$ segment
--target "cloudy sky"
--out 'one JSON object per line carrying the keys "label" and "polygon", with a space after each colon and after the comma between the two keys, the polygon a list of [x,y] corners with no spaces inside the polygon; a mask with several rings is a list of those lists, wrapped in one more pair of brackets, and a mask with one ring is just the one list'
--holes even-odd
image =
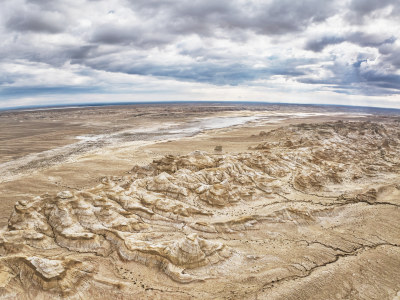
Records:
{"label": "cloudy sky", "polygon": [[0,14],[0,108],[30,105],[65,104],[99,102],[197,100],[216,100],[320,103],[400,107],[400,0],[142,0],[2,0]]}

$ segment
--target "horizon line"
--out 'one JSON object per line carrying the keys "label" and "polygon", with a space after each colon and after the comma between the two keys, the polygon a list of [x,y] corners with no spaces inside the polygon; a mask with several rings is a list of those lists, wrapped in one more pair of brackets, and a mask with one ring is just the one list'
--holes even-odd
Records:
{"label": "horizon line", "polygon": [[360,109],[396,110],[400,112],[400,108],[390,107],[371,106],[355,105],[333,104],[300,103],[273,102],[265,101],[256,101],[216,100],[173,100],[171,101],[142,101],[120,102],[99,102],[87,103],[55,104],[31,105],[16,106],[4,107],[0,107],[0,112],[13,111],[19,111],[30,110],[34,111],[39,110],[65,109],[72,108],[97,107],[111,106],[138,105],[149,105],[153,104],[157,105],[164,104],[194,104],[192,103],[201,104],[227,104],[268,105],[282,105],[305,106],[323,106],[347,108]]}

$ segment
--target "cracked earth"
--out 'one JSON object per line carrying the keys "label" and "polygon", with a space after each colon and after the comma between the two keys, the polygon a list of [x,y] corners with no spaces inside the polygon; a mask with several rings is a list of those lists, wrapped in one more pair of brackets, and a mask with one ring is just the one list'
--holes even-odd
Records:
{"label": "cracked earth", "polygon": [[0,235],[0,295],[4,298],[23,298],[119,299],[394,299],[400,290],[400,129],[400,120],[393,118],[384,122],[343,121],[285,126],[250,137],[255,142],[247,151],[236,154],[196,151],[183,155],[167,155],[144,166],[134,166],[128,175],[104,177],[99,185],[81,190],[66,190],[18,201],[5,229]]}

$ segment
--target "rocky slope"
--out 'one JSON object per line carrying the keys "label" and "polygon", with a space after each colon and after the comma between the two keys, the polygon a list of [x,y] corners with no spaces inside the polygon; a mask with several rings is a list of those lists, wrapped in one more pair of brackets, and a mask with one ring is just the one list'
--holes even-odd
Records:
{"label": "rocky slope", "polygon": [[137,299],[142,298],[269,299],[392,299],[400,290],[400,224],[400,134],[398,121],[379,124],[368,122],[342,122],[294,125],[254,136],[255,146],[242,154],[209,154],[197,151],[184,156],[166,156],[145,167],[135,166],[126,177],[105,177],[98,186],[83,191],[62,191],[55,195],[46,194],[36,198],[19,200],[0,239],[0,296],[6,298],[100,298],[114,297]]}

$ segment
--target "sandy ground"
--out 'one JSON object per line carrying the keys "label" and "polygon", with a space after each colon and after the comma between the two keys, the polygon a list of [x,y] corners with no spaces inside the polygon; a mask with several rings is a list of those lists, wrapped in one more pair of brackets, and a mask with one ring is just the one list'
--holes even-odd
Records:
{"label": "sandy ground", "polygon": [[[208,104],[202,105],[139,106],[86,108],[46,111],[0,113],[0,226],[18,228],[37,228],[36,220],[23,222],[36,215],[28,207],[34,197],[45,194],[54,195],[61,191],[70,190],[80,205],[86,199],[81,192],[102,193],[109,188],[112,193],[126,188],[125,179],[145,171],[149,182],[143,191],[151,196],[142,210],[153,209],[159,220],[139,214],[141,222],[154,227],[136,230],[144,248],[157,255],[124,260],[118,250],[106,255],[74,250],[55,239],[55,245],[46,243],[45,257],[63,262],[64,267],[70,264],[69,259],[88,262],[94,269],[84,266],[76,267],[88,277],[81,282],[73,267],[62,279],[42,279],[48,270],[37,267],[34,273],[22,261],[38,259],[37,245],[14,242],[15,234],[3,237],[0,268],[0,296],[51,299],[55,298],[130,299],[391,299],[399,294],[400,240],[399,164],[395,154],[399,150],[397,144],[388,143],[379,161],[364,151],[365,160],[355,163],[356,155],[347,163],[321,164],[325,173],[312,178],[301,177],[302,167],[297,167],[285,175],[268,176],[277,192],[265,192],[263,185],[256,185],[256,197],[250,201],[239,200],[237,204],[212,204],[219,194],[198,204],[189,194],[185,200],[163,192],[154,196],[149,184],[165,181],[145,167],[167,168],[178,161],[192,159],[193,151],[204,151],[191,167],[196,168],[204,162],[223,157],[239,171],[253,163],[256,157],[244,158],[241,153],[257,153],[252,150],[258,145],[264,154],[271,166],[278,155],[289,166],[304,154],[292,149],[286,138],[295,141],[296,131],[309,134],[306,124],[314,124],[312,130],[324,137],[323,124],[336,124],[339,120],[356,124],[365,121],[396,126],[397,118],[380,112],[348,111],[343,108],[299,106],[261,105],[255,106]],[[222,252],[216,257],[204,250],[212,258],[204,265],[194,268],[176,258],[174,251],[192,251],[201,244],[208,250],[217,245]],[[179,201],[200,212],[180,215],[171,210],[169,202]],[[335,183],[336,177],[329,172],[332,166],[352,178],[363,178]],[[326,189],[314,190],[314,180],[333,180]],[[57,207],[62,207],[63,197],[45,196]],[[376,177],[386,160],[393,162],[390,170]],[[261,170],[252,165],[252,169],[240,174],[251,178]],[[234,184],[226,189],[226,199],[237,196]],[[177,250],[166,250],[159,245],[176,242]],[[379,131],[378,124],[366,133],[372,134],[371,143]],[[17,202],[19,217],[10,217]],[[178,173],[172,181],[183,186]],[[267,143],[282,143],[271,150]],[[208,172],[229,172],[207,167]],[[39,200],[37,213],[43,211],[39,206],[47,200]],[[351,143],[345,145],[340,151],[353,148]],[[368,164],[376,162],[370,175]],[[165,218],[171,219],[170,225],[162,223]],[[191,172],[188,178],[199,176]],[[279,128],[291,125],[290,130]],[[163,256],[168,257],[167,268]],[[41,268],[49,262],[40,262]],[[357,143],[364,145],[361,137]],[[101,183],[101,188],[91,189]],[[310,160],[306,155],[307,168]],[[255,229],[246,229],[254,224]],[[187,276],[194,280],[185,281]],[[165,198],[163,203],[157,197]]]}
{"label": "sandy ground", "polygon": [[[347,119],[351,120],[364,119],[368,114],[358,112],[350,114],[343,112],[328,112],[324,109],[304,107],[265,106],[248,107],[223,105],[201,106],[193,108],[186,106],[173,106],[167,109],[157,106],[141,106],[88,108],[44,111],[28,111],[4,113],[0,115],[0,192],[0,226],[5,226],[16,201],[49,192],[55,192],[65,188],[78,190],[96,184],[102,176],[113,175],[121,175],[127,172],[135,165],[146,165],[154,159],[169,154],[185,154],[195,150],[213,152],[216,146],[221,145],[224,153],[237,153],[245,151],[255,143],[251,135],[256,135],[261,131],[267,131],[290,124]],[[199,127],[199,120],[205,128],[225,126],[219,129],[204,129]],[[111,137],[118,135],[127,136],[116,140]],[[244,124],[229,126],[230,123],[244,123]],[[105,136],[100,140],[95,139],[99,136]]]}

